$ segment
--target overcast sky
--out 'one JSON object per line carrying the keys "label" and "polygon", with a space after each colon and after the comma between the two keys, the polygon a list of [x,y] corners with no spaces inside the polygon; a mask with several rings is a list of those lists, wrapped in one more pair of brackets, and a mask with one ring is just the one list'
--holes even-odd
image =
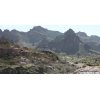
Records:
{"label": "overcast sky", "polygon": [[99,35],[100,37],[100,0],[0,0],[0,27],[2,30],[7,29],[16,29],[22,31],[27,31],[33,27],[33,26],[40,25],[49,29],[63,32],[71,28],[76,32],[81,31],[85,32],[89,35]]}

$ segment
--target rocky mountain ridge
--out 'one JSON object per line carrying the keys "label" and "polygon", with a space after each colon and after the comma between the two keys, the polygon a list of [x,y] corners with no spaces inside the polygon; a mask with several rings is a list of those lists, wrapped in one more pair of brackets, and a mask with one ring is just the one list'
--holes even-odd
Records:
{"label": "rocky mountain ridge", "polygon": [[[34,27],[27,32],[22,32],[15,30],[10,30],[12,31],[7,30],[7,29],[3,31],[1,29],[0,32],[0,37],[4,37],[9,40],[12,41],[17,44],[23,47],[34,48],[34,47],[37,48],[44,49],[48,50],[48,49],[58,52],[65,52],[67,54],[86,54],[91,53],[89,54],[93,53],[93,51],[98,51],[99,53],[100,49],[100,37],[96,36],[89,36],[84,32],[80,32],[76,33],[71,29],[70,29],[63,33],[56,31],[52,31],[44,28],[40,26],[36,26]],[[92,52],[91,51],[92,49]]]}

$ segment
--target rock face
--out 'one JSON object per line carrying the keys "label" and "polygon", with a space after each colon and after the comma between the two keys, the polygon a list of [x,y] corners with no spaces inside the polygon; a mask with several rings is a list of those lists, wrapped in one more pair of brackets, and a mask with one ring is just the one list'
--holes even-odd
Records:
{"label": "rock face", "polygon": [[79,49],[79,45],[81,41],[80,40],[78,36],[76,36],[75,32],[71,29],[69,29],[66,33],[65,31],[64,38],[62,41],[62,43],[64,47],[63,46],[63,51],[64,51],[69,54],[73,54],[77,53],[77,52]]}
{"label": "rock face", "polygon": [[87,48],[88,46],[86,48],[86,45],[82,43],[80,39],[72,29],[70,29],[63,34],[65,35],[61,35],[57,37],[56,36],[56,40],[55,38],[54,40],[50,42],[46,42],[45,45],[45,46],[44,45],[43,42],[40,43],[39,47],[42,48],[44,46],[45,47],[47,47],[49,49],[53,50],[57,52],[64,52],[69,55],[72,54],[70,55],[77,54],[80,50],[80,49],[84,48],[85,53],[88,49],[89,49],[91,48]]}

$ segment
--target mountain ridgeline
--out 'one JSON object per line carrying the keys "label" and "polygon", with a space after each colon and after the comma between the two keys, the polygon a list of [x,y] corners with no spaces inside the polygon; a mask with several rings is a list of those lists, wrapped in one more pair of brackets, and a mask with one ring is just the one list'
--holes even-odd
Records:
{"label": "mountain ridgeline", "polygon": [[76,33],[71,29],[70,29],[63,33],[56,31],[52,31],[44,28],[40,26],[36,26],[34,27],[27,32],[22,32],[15,30],[10,30],[12,31],[7,30],[7,29],[3,31],[1,29],[0,32],[0,38],[4,38],[10,41],[12,41],[12,42],[21,46],[32,48],[38,48],[44,50],[50,50],[60,53],[65,53],[69,55],[73,55],[77,54],[80,55],[95,54],[99,54],[100,50],[100,37],[98,36],[94,36],[96,35],[89,36],[84,32],[80,32]]}
{"label": "mountain ridgeline", "polygon": [[49,41],[46,40],[46,44],[45,41],[43,44],[43,40],[39,45],[38,43],[38,48],[47,49],[49,49],[57,52],[60,53],[62,52],[68,54],[68,55],[79,54],[83,54],[81,55],[86,54],[84,55],[91,53],[90,46],[89,46],[81,41],[77,34],[71,29],[70,29],[65,32],[65,33],[58,36],[53,40],[49,42]]}
{"label": "mountain ridgeline", "polygon": [[[77,52],[79,49],[79,45],[81,42],[78,36],[76,36],[76,35],[72,29],[69,29],[67,32],[66,31],[62,37],[57,36],[56,39],[55,39],[52,41],[48,42],[48,44],[45,44],[48,46],[43,46],[53,50],[57,52],[64,52],[68,54],[73,54],[77,53]],[[40,43],[40,46],[37,47],[42,47]]]}

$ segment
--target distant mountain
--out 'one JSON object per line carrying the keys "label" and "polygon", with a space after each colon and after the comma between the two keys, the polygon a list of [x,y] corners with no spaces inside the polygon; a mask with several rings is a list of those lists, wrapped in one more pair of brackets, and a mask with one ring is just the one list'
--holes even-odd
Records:
{"label": "distant mountain", "polygon": [[89,36],[84,32],[78,32],[77,35],[81,38],[87,38]]}
{"label": "distant mountain", "polygon": [[[53,41],[47,42],[49,43],[45,45],[46,48],[47,46],[46,50],[47,48],[53,50],[57,52],[64,52],[68,54],[74,54],[81,53],[79,54],[83,53],[84,50],[84,54],[87,54],[89,51],[90,47],[82,42],[80,39],[72,29],[70,29],[67,31],[62,35],[57,36]],[[39,48],[44,47],[44,43],[43,45],[42,43],[44,42],[40,43],[38,47],[41,47]]]}
{"label": "distant mountain", "polygon": [[7,38],[6,39],[11,41],[21,46],[32,48],[34,47],[49,50],[47,49],[53,50],[57,52],[65,52],[67,54],[86,54],[93,53],[93,51],[97,51],[100,52],[100,37],[98,36],[94,36],[96,35],[89,36],[84,32],[80,32],[76,33],[71,29],[68,30],[64,33],[63,33],[56,31],[49,30],[40,26],[36,26],[34,27],[27,32],[23,32],[15,30],[10,30],[12,31],[7,30],[7,29],[3,31],[1,29],[0,32],[0,38],[3,37]]}
{"label": "distant mountain", "polygon": [[9,40],[13,40],[12,41],[21,45],[31,47],[29,46],[34,46],[34,44],[39,42],[45,38],[49,39],[47,40],[52,40],[57,36],[61,34],[60,32],[56,31],[52,31],[44,28],[40,26],[35,26],[35,28],[34,26],[32,30],[31,28],[28,32],[22,32],[15,30],[10,30],[12,31],[7,30],[3,30],[5,31],[0,30],[0,37],[4,37]]}
{"label": "distant mountain", "polygon": [[89,37],[89,41],[95,42],[99,44],[100,44],[100,37],[95,35],[92,35]]}
{"label": "distant mountain", "polygon": [[79,33],[76,33],[82,42],[90,46],[91,48],[92,49],[98,51],[100,51],[100,37],[95,35],[88,36],[86,33],[82,32],[77,32]]}
{"label": "distant mountain", "polygon": [[95,35],[88,36],[85,32],[79,32],[77,33],[76,33],[82,41],[87,43],[88,42],[95,42],[100,44],[100,37]]}
{"label": "distant mountain", "polygon": [[52,31],[44,28],[40,26],[35,26],[34,28],[29,31],[32,31],[33,33],[37,32],[35,33],[39,33],[43,35],[46,35],[47,38],[51,40],[53,40],[53,39],[57,37],[55,36],[61,35],[61,32],[57,31]]}

